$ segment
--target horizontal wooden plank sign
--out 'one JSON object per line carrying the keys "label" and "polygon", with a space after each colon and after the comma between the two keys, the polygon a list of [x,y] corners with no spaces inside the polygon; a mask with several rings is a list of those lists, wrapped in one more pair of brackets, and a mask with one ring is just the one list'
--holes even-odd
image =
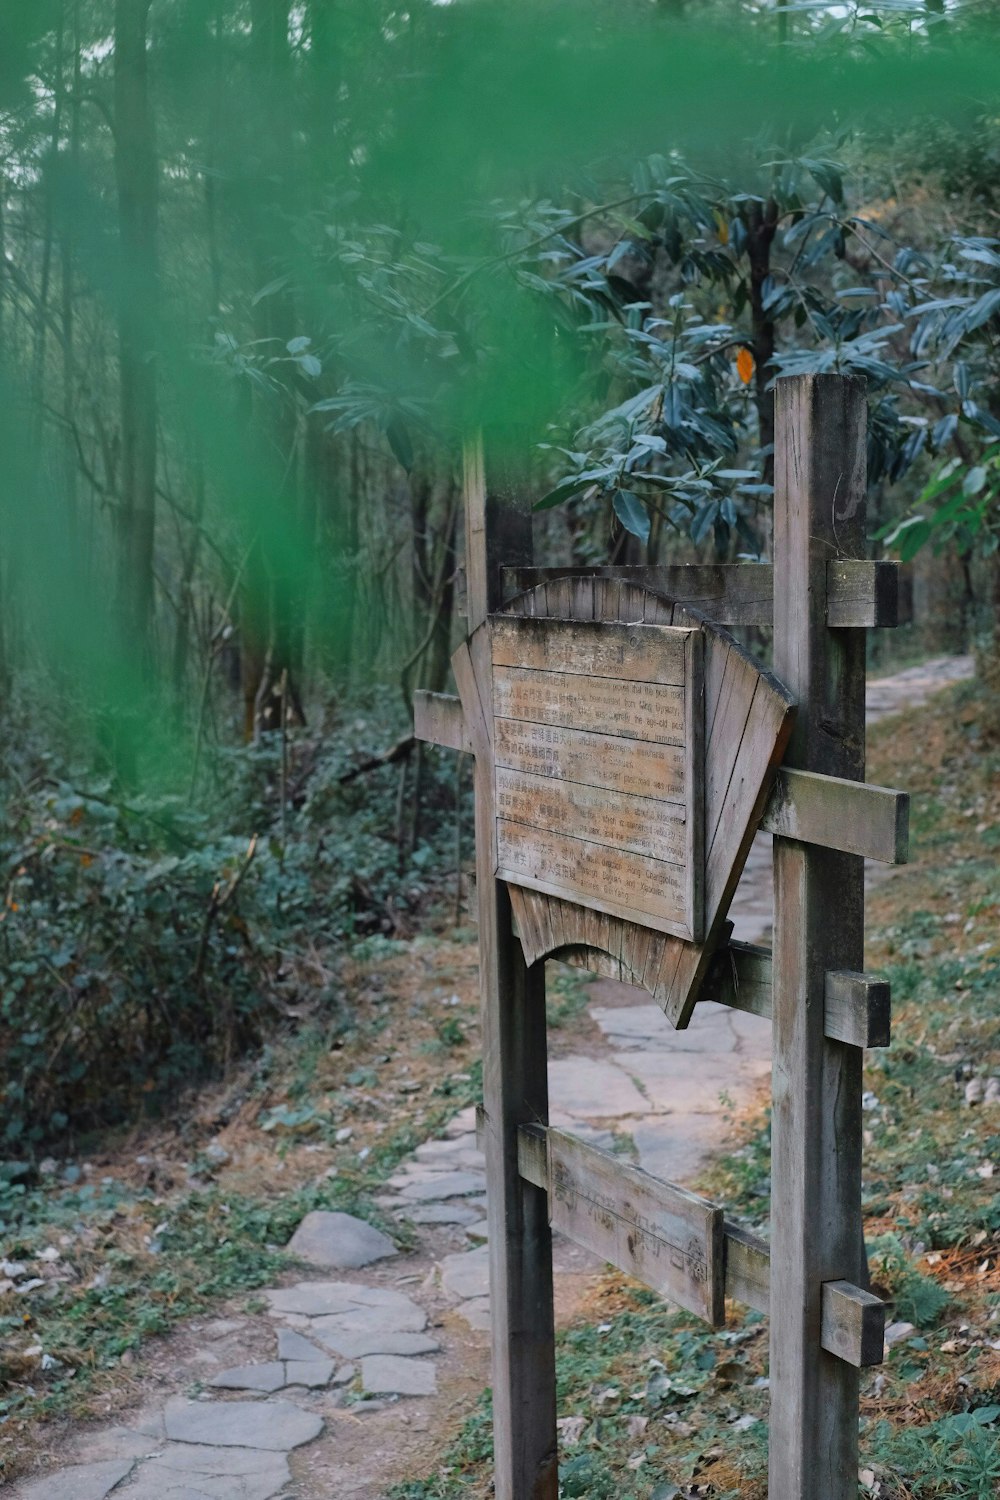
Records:
{"label": "horizontal wooden plank sign", "polygon": [[724,1224],[722,1208],[683,1188],[659,1180],[648,1173],[559,1129],[529,1125],[519,1128],[519,1174],[547,1191],[550,1224],[556,1229],[669,1300],[718,1327],[724,1323],[725,1283]]}
{"label": "horizontal wooden plank sign", "polygon": [[696,943],[703,938],[704,842],[704,704],[702,632],[696,627],[495,616],[491,618],[497,878]]}

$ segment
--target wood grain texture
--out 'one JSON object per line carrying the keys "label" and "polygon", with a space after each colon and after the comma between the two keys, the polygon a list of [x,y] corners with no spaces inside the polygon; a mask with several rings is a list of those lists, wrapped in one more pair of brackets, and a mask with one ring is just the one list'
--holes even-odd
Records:
{"label": "wood grain texture", "polygon": [[908,856],[909,800],[908,793],[841,778],[783,767],[779,771],[761,826],[770,833],[892,865],[906,863]]}
{"label": "wood grain texture", "polygon": [[[491,616],[494,737],[499,878],[695,942],[701,937],[704,878],[703,654],[700,630],[656,624],[549,619]],[[593,590],[584,591],[590,607]]]}
{"label": "wood grain texture", "polygon": [[891,628],[903,623],[905,618],[900,583],[902,568],[900,563],[890,560],[844,559],[831,559],[827,566],[827,625],[831,628]]}
{"label": "wood grain texture", "polygon": [[[757,665],[726,631],[701,621],[695,611],[622,578],[594,575],[552,578],[507,601],[510,615],[533,620],[605,617],[625,623],[699,626],[703,644],[705,804],[701,832],[704,866],[702,942],[691,944],[669,934],[652,946],[643,926],[611,915],[603,957],[584,958],[585,951],[593,948],[593,930],[584,912],[557,897],[536,892],[534,901],[512,893],[512,900],[528,919],[519,923],[528,962],[566,950],[596,972],[640,984],[655,996],[674,1026],[686,1027],[715,948],[722,938],[726,915],[792,726],[794,711],[791,695]],[[548,903],[549,922],[542,921],[540,907]],[[537,946],[544,936],[553,945],[547,949]]]}
{"label": "wood grain texture", "polygon": [[880,1048],[890,1046],[891,1012],[891,997],[889,982],[875,974],[844,971],[834,971],[826,973],[824,997],[825,1036],[858,1047]]}
{"label": "wood grain texture", "polygon": [[823,1283],[821,1301],[821,1342],[824,1349],[857,1369],[872,1367],[883,1362],[884,1352],[885,1303],[872,1294],[846,1281]]}
{"label": "wood grain texture", "polygon": [[[552,629],[553,617],[515,618],[497,614],[493,622],[493,662],[495,667],[520,668],[587,678],[598,676],[613,681],[627,679],[632,682],[684,686],[687,630],[640,623],[592,620],[574,621],[571,629],[566,619],[558,622],[568,628]],[[617,611],[619,606],[615,601],[609,606]]]}
{"label": "wood grain texture", "polygon": [[[772,1148],[771,1275],[781,1292],[770,1311],[769,1500],[857,1500],[858,1369],[824,1349],[821,1333],[823,1282],[862,1282],[861,1191],[861,1050],[825,1039],[825,973],[837,969],[861,970],[863,953],[863,861],[856,856],[778,837],[774,840],[775,918],[772,1041]],[[786,759],[794,769],[860,781],[864,775],[865,711],[865,638],[863,630],[827,628],[828,561],[864,552],[866,391],[862,380],[838,376],[802,376],[776,381],[775,569],[784,586],[774,594],[774,670],[798,698],[799,712]]]}
{"label": "wood grain texture", "polygon": [[456,751],[471,752],[473,747],[466,726],[460,699],[450,695],[436,693],[418,689],[414,694],[414,736],[418,740]]}
{"label": "wood grain texture", "polygon": [[[710,621],[725,626],[771,626],[773,617],[773,570],[770,564],[745,563],[737,564],[692,564],[621,567],[603,566],[569,569],[504,567],[502,576],[505,600],[542,583],[569,576],[583,580],[612,579],[629,582],[692,607]],[[827,587],[827,624],[838,628],[893,627],[910,619],[908,573],[895,561],[842,558],[830,560]]]}
{"label": "wood grain texture", "polygon": [[[883,1362],[885,1303],[867,1291],[846,1281],[823,1283],[820,1292],[821,1315],[820,1344],[826,1353],[856,1369],[866,1368]],[[766,1315],[770,1312],[770,1254],[767,1242],[726,1221],[724,1225],[725,1289],[727,1297],[745,1304]],[[819,1497],[822,1493],[818,1488],[811,1492]],[[803,1500],[810,1491],[803,1491]]]}
{"label": "wood grain texture", "polygon": [[466,725],[475,753],[476,858],[483,1065],[483,1148],[486,1158],[490,1275],[495,1494],[498,1500],[556,1500],[558,1489],[551,1242],[545,1194],[522,1179],[518,1170],[518,1127],[532,1120],[546,1120],[548,1110],[543,966],[529,967],[513,931],[508,888],[495,878],[496,860],[492,741],[492,689],[487,616],[500,602],[500,561],[518,554],[530,561],[531,521],[529,508],[509,483],[485,488],[481,448],[474,444],[467,454],[465,491],[469,616],[473,633],[452,658]]}
{"label": "wood grain texture", "polygon": [[521,1173],[530,1181],[547,1189],[550,1220],[554,1228],[680,1306],[719,1327],[724,1321],[723,1211],[715,1205],[683,1188],[663,1182],[612,1154],[595,1148],[560,1130],[528,1126],[519,1132]]}

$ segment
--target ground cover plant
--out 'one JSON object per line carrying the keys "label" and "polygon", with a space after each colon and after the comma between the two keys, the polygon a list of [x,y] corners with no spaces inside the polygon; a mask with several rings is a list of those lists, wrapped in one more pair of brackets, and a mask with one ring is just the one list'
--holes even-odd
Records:
{"label": "ground cover plant", "polygon": [[[912,860],[870,899],[868,963],[889,976],[893,987],[893,1045],[867,1056],[864,1219],[874,1287],[890,1301],[887,1362],[863,1375],[860,1493],[888,1500],[991,1500],[1000,1481],[1000,1084],[1000,965],[998,845],[1000,841],[1000,746],[982,733],[990,702],[976,687],[962,687],[926,708],[873,730],[869,778],[906,787],[913,793]],[[561,1494],[635,1500],[766,1500],[767,1320],[731,1305],[725,1329],[715,1333],[614,1273],[605,1277],[584,1317],[558,1337]],[[743,1143],[711,1170],[700,1187],[747,1226],[766,1233],[770,1190],[767,1111],[742,1123]],[[393,1500],[452,1500],[489,1495],[491,1462],[487,1403],[468,1422],[437,1476],[397,1487]]]}
{"label": "ground cover plant", "polygon": [[315,1208],[340,1208],[390,1230],[404,1252],[408,1244],[406,1225],[386,1224],[374,1197],[401,1159],[481,1093],[474,949],[469,942],[432,937],[406,944],[376,936],[354,947],[337,980],[352,997],[349,1008],[314,998],[252,1062],[192,1099],[180,1117],[90,1139],[77,1155],[41,1158],[32,1174],[0,1173],[0,1478],[10,1478],[26,1464],[47,1423],[97,1416],[113,1390],[119,1403],[140,1386],[151,1339],[199,1311],[228,1300],[242,1305],[288,1266],[281,1251],[304,1214]]}

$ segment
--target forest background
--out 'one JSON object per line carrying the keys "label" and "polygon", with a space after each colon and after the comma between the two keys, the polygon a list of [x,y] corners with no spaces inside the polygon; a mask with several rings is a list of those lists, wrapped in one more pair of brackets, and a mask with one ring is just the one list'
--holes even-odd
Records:
{"label": "forest background", "polygon": [[409,735],[412,688],[444,689],[461,623],[462,443],[484,428],[492,472],[537,497],[537,558],[555,564],[767,557],[775,374],[816,369],[861,373],[869,380],[872,550],[915,559],[915,623],[892,646],[898,654],[973,649],[1000,728],[1000,487],[1000,52],[991,5],[969,0],[897,0],[875,5],[587,0],[571,5],[411,0],[4,0],[0,30],[0,1174],[16,1187],[55,1141],[64,1156],[91,1133],[173,1108],[180,1093],[310,1015],[335,1027],[350,1003],[337,971],[352,944],[463,918],[470,838],[468,779]]}

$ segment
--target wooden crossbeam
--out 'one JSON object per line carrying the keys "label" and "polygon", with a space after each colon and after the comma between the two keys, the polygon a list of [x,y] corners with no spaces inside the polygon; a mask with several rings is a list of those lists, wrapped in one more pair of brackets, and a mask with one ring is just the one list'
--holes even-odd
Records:
{"label": "wooden crossbeam", "polygon": [[[677,1304],[722,1327],[725,1297],[769,1313],[770,1254],[767,1242],[724,1220],[721,1208],[698,1195],[661,1180],[560,1130],[528,1124],[518,1130],[518,1160],[521,1177],[547,1192],[551,1226]],[[830,1353],[860,1368],[881,1362],[885,1306],[879,1299],[848,1282],[836,1281],[822,1285],[822,1345]]]}
{"label": "wooden crossbeam", "polygon": [[[651,588],[698,610],[718,624],[729,626],[771,626],[773,614],[773,569],[769,563],[695,564],[618,567],[606,566],[563,568],[502,568],[503,590],[507,599],[542,582],[568,576],[614,578]],[[906,622],[910,616],[907,576],[898,562],[887,560],[842,559],[829,562],[827,572],[827,624],[833,628],[893,627]]]}
{"label": "wooden crossbeam", "polygon": [[763,830],[791,840],[856,855],[890,865],[906,863],[908,855],[909,797],[907,793],[848,779],[785,767],[779,769],[772,794],[761,824]]}
{"label": "wooden crossbeam", "polygon": [[547,1191],[550,1226],[717,1328],[725,1322],[723,1211],[707,1200],[676,1185],[663,1182],[617,1156],[591,1146],[556,1128],[528,1125],[518,1131],[519,1166],[522,1177]]}
{"label": "wooden crossbeam", "polygon": [[467,729],[460,699],[456,696],[418,690],[414,694],[414,735],[416,739],[444,748],[472,753],[474,747]]}
{"label": "wooden crossbeam", "polygon": [[[826,974],[824,1021],[824,1033],[827,1038],[860,1047],[874,1048],[889,1046],[891,1011],[890,987],[886,980],[869,973],[836,971]],[[762,946],[734,941],[719,950],[699,995],[699,1002],[712,1001],[769,1019],[772,1015],[772,987],[773,967],[771,950]]]}

